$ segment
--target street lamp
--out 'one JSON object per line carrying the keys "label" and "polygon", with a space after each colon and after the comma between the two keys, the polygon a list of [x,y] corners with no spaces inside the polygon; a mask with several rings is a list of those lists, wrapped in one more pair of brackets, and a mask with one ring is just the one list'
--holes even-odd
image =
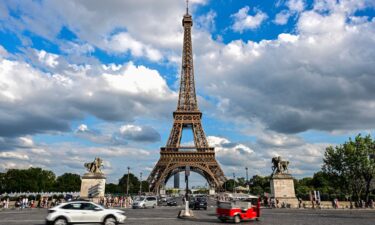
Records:
{"label": "street lamp", "polygon": [[129,194],[129,181],[130,167],[129,166],[127,167],[128,171],[127,182],[127,186],[126,191],[128,197]]}
{"label": "street lamp", "polygon": [[140,172],[140,196],[142,193],[142,172]]}
{"label": "street lamp", "polygon": [[246,185],[249,193],[249,186],[248,173],[248,167],[245,167],[246,173]]}
{"label": "street lamp", "polygon": [[235,173],[233,173],[233,193],[235,193]]}

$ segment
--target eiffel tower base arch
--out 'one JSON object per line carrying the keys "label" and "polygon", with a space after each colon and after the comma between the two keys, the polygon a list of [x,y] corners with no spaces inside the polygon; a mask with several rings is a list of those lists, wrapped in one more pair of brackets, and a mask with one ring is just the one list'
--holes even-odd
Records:
{"label": "eiffel tower base arch", "polygon": [[180,172],[185,171],[186,166],[189,166],[191,171],[199,174],[204,177],[207,181],[211,189],[215,189],[217,191],[222,191],[222,186],[226,180],[224,174],[215,158],[214,152],[161,152],[161,156],[159,160],[150,175],[148,179],[149,184],[152,191],[157,192],[160,188],[164,187],[167,181],[175,174]]}

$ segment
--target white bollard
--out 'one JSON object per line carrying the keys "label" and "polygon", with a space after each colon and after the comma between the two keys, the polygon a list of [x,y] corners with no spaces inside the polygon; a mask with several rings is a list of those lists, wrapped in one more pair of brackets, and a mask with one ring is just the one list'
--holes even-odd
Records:
{"label": "white bollard", "polygon": [[190,214],[189,205],[189,201],[185,201],[185,216],[192,216]]}

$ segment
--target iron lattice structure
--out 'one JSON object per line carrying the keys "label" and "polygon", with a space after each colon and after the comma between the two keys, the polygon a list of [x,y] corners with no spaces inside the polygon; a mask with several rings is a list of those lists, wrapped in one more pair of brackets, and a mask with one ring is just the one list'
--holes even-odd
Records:
{"label": "iron lattice structure", "polygon": [[[215,158],[215,152],[213,147],[209,147],[201,122],[202,114],[198,108],[195,89],[192,44],[191,33],[191,29],[193,25],[193,20],[187,9],[186,13],[183,18],[182,23],[184,29],[183,50],[182,57],[181,80],[177,110],[173,113],[174,121],[166,146],[161,148],[159,160],[150,174],[147,180],[152,191],[157,191],[167,182],[170,177],[177,173],[185,170],[186,166],[190,166],[190,170],[200,174],[205,177],[211,188],[220,189],[226,180],[223,172]],[[194,143],[193,147],[180,146],[182,134],[184,128],[189,128],[193,131]]]}

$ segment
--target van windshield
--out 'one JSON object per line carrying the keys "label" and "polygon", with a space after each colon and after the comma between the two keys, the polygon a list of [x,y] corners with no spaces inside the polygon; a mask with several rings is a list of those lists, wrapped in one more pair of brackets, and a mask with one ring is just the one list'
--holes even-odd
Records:
{"label": "van windshield", "polygon": [[135,201],[142,201],[146,198],[143,197],[136,197]]}

